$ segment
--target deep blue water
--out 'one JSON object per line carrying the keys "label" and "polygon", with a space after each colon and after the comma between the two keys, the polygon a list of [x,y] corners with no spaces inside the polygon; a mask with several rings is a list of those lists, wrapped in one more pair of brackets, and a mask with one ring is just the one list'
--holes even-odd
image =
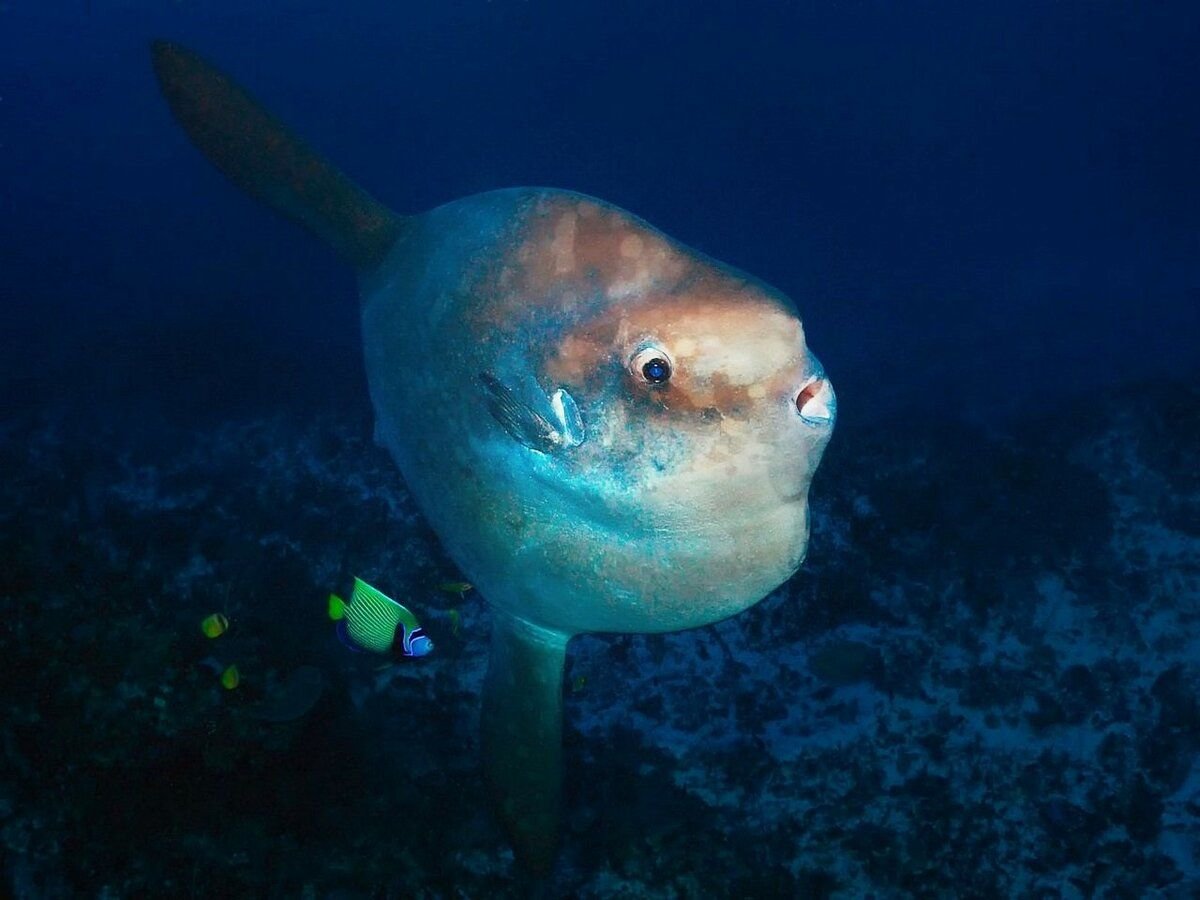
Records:
{"label": "deep blue water", "polygon": [[[292,128],[393,209],[410,213],[489,188],[541,184],[594,194],[787,292],[840,395],[840,426],[814,490],[814,536],[807,568],[753,611],[715,628],[670,638],[582,638],[568,673],[568,817],[560,893],[580,896],[882,896],[1194,896],[1200,881],[1200,670],[1200,486],[1195,477],[1200,430],[1200,8],[1193,3],[1059,3],[387,2],[146,0],[0,3],[0,548],[4,719],[0,787],[0,894],[297,896],[518,895],[502,841],[479,801],[475,717],[489,622],[484,603],[461,604],[462,637],[432,585],[456,576],[371,437],[353,275],[314,239],[240,194],[197,153],[168,113],[149,66],[151,39],[179,40],[228,71]],[[423,676],[378,676],[329,641],[321,603],[336,578],[373,569],[420,594],[444,653]],[[250,714],[301,664],[324,672],[323,704],[277,733]],[[241,633],[211,655],[194,625],[223,604],[239,610]],[[235,660],[247,675],[242,694],[221,693],[209,671]],[[369,847],[338,842],[322,857],[328,835],[361,827]],[[80,851],[95,821],[110,843]],[[392,822],[397,805],[427,818]]]}
{"label": "deep blue water", "polygon": [[146,42],[163,35],[192,45],[234,74],[282,118],[395,209],[414,212],[481,189],[543,183],[592,193],[630,209],[686,242],[774,283],[798,301],[812,340],[847,397],[846,416],[898,404],[989,412],[1191,366],[1200,322],[1200,175],[1194,163],[1200,142],[1199,14],[1188,4],[951,4],[515,3],[396,4],[136,2],[8,3],[0,14],[0,194],[6,366],[43,371],[48,362],[134,328],[204,323],[254,346],[273,342],[331,377],[355,367],[356,333],[350,276],[320,246],[246,201],[203,162],[171,122],[148,71]]}

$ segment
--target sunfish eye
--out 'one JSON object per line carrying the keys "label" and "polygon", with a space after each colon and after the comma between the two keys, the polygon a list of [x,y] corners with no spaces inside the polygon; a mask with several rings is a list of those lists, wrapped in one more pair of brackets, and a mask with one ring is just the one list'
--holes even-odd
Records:
{"label": "sunfish eye", "polygon": [[630,367],[633,372],[649,384],[656,385],[664,384],[670,379],[672,372],[672,365],[668,355],[661,347],[647,346],[640,349],[633,357]]}
{"label": "sunfish eye", "polygon": [[670,375],[670,370],[669,365],[666,360],[660,357],[656,357],[643,365],[642,372],[647,381],[654,383],[661,383],[666,381]]}

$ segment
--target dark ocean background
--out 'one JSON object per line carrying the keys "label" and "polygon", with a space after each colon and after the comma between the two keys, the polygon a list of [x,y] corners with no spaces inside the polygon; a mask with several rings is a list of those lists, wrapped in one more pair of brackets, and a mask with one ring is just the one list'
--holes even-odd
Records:
{"label": "dark ocean background", "polygon": [[[149,66],[149,40],[165,36],[203,53],[378,198],[405,213],[499,186],[546,185],[591,193],[640,215],[675,238],[772,283],[793,298],[840,397],[839,426],[814,485],[814,533],[806,568],[750,612],[715,627],[673,636],[591,636],[574,642],[568,669],[566,830],[552,897],[1197,897],[1200,886],[1200,8],[1194,3],[1045,3],[289,2],[0,2],[0,893],[15,896],[523,896],[527,888],[482,800],[476,729],[489,622],[486,603],[436,589],[457,576],[371,435],[353,274],[316,241],[239,193],[191,146],[168,112]],[[440,642],[435,658],[381,673],[333,641],[323,599],[358,573],[411,603]],[[229,635],[209,642],[198,623],[214,611],[231,617]],[[243,684],[224,691],[216,675],[234,663]]]}

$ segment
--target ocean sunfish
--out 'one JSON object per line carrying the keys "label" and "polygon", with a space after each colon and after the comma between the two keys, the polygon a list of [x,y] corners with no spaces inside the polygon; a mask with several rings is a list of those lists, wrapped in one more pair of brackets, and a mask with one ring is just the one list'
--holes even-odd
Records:
{"label": "ocean sunfish", "polygon": [[557,846],[561,782],[562,680],[567,641],[583,632],[666,632],[714,623],[751,606],[792,575],[805,557],[809,532],[808,489],[835,422],[835,396],[790,301],[771,287],[687,248],[614,205],[570,191],[524,187],[485,192],[409,217],[387,209],[287,131],[229,78],[179,44],[153,44],[154,69],[174,116],[202,152],[232,181],[327,241],[360,275],[363,344],[378,441],[389,451],[448,553],[491,606],[493,628],[482,715],[484,769],[495,807],[520,862],[536,873],[551,867]]}

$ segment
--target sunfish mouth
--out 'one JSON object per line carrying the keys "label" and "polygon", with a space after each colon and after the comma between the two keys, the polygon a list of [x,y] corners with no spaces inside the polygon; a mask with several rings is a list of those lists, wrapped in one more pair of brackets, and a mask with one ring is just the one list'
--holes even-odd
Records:
{"label": "sunfish mouth", "polygon": [[806,424],[815,427],[832,428],[836,417],[836,396],[828,379],[822,374],[813,375],[801,388],[796,395],[794,403],[801,420]]}

